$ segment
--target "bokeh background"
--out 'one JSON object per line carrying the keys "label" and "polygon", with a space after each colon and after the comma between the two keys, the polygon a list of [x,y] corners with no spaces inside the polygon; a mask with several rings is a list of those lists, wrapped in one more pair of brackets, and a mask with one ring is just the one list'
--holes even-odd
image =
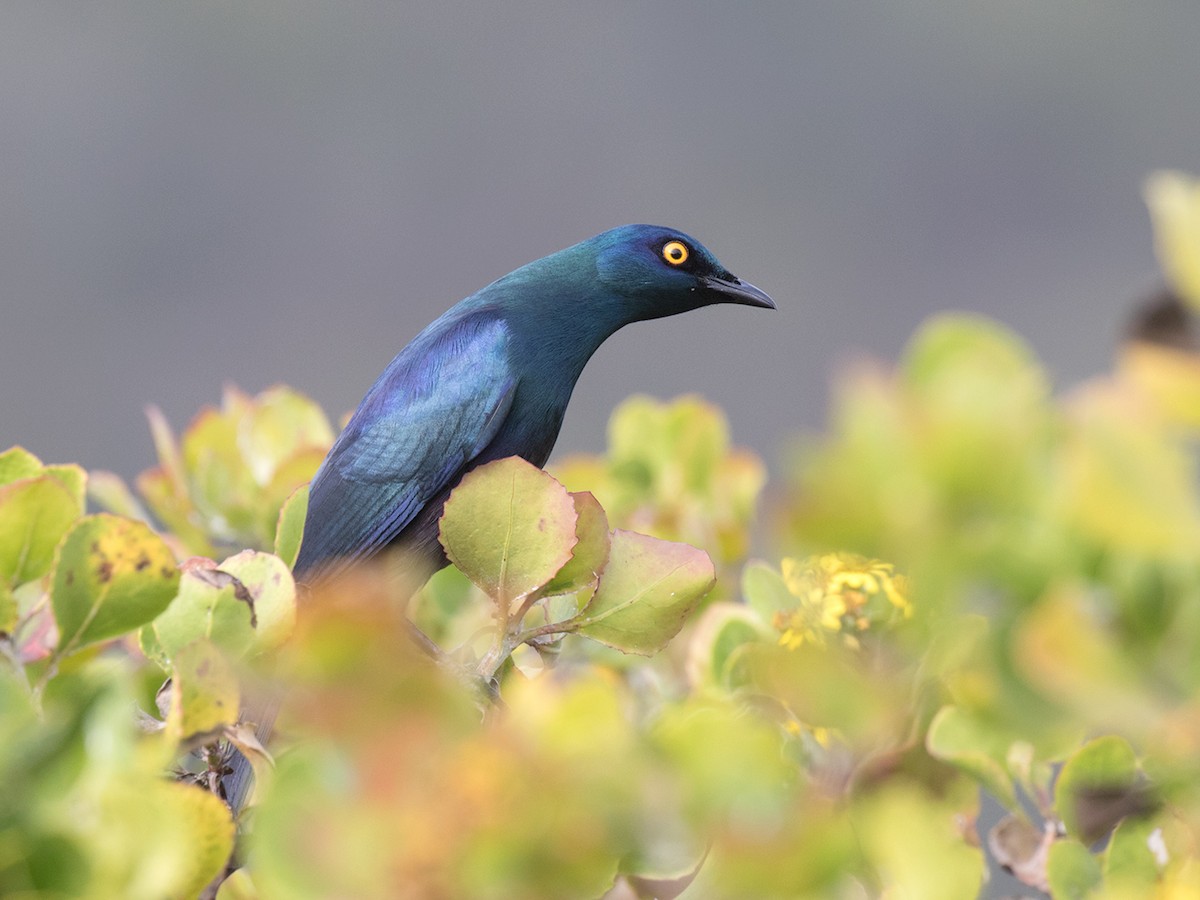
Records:
{"label": "bokeh background", "polygon": [[0,447],[19,442],[44,458],[133,474],[153,459],[141,408],[157,402],[178,429],[229,380],[253,392],[281,380],[311,394],[336,416],[351,409],[391,356],[442,309],[516,266],[614,225],[638,220],[679,226],[705,242],[733,271],[775,295],[778,313],[724,307],[626,329],[601,350],[580,383],[558,450],[601,450],[608,411],[627,394],[701,392],[728,410],[736,439],[772,458],[796,429],[820,427],[832,373],[856,355],[894,356],[918,322],[940,308],[976,309],[1007,322],[1033,341],[1062,387],[1106,366],[1129,304],[1157,281],[1140,183],[1156,167],[1200,168],[1200,8],[1192,1],[796,3],[370,2],[67,2],[12,0],[0,12]]}

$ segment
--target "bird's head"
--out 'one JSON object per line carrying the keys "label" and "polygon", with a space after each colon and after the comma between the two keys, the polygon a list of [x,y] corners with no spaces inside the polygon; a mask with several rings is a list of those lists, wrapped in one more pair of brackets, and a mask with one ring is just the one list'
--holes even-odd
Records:
{"label": "bird's head", "polygon": [[738,278],[722,265],[710,251],[689,235],[666,227],[649,225],[627,225],[604,232],[585,242],[594,251],[597,276],[609,295],[623,305],[629,321],[659,318],[718,303],[732,303],[775,309],[775,304],[765,292]]}

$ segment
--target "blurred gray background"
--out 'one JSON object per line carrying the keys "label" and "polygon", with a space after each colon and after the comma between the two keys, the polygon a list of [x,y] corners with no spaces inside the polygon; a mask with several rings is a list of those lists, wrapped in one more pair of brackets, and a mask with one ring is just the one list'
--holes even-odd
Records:
{"label": "blurred gray background", "polygon": [[840,363],[863,353],[893,357],[922,319],[941,308],[980,309],[1030,338],[1062,387],[1105,367],[1129,303],[1154,284],[1156,270],[1140,188],[1145,174],[1161,166],[1200,170],[1200,8],[1194,0],[1125,2],[659,3],[504,2],[67,2],[11,0],[0,10],[0,447],[19,442],[49,461],[74,461],[131,475],[153,460],[142,407],[157,402],[178,429],[229,380],[253,392],[281,380],[312,394],[334,415],[350,410],[392,355],[442,309],[518,265],[619,223],[668,223],[698,236],[734,271],[775,295],[778,313],[723,307],[626,329],[601,350],[580,383],[558,451],[601,449],[609,410],[634,390],[665,397],[698,390],[727,409],[737,440],[774,459],[787,435],[821,425],[831,377]]}

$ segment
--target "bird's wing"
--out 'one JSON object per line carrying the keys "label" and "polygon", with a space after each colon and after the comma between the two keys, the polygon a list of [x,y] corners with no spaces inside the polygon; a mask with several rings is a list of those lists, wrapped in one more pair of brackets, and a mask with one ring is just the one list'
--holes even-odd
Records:
{"label": "bird's wing", "polygon": [[388,544],[433,500],[447,488],[451,479],[489,444],[506,418],[517,386],[506,357],[507,331],[502,320],[462,320],[423,340],[419,338],[396,358],[366,397],[327,457],[312,484],[306,528],[296,569],[299,575],[336,558],[347,561],[368,557]]}

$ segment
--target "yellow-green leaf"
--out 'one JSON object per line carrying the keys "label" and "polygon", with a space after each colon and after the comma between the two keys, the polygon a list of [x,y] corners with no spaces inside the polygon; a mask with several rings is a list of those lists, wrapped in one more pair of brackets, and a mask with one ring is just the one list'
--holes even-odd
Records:
{"label": "yellow-green leaf", "polygon": [[84,517],[73,526],[61,543],[55,557],[51,603],[60,634],[57,655],[65,655],[93,642],[109,639],[136,629],[162,612],[176,595],[179,583],[179,573],[170,549],[146,524],[106,514]]}
{"label": "yellow-green leaf", "polygon": [[947,706],[938,711],[930,725],[925,743],[930,754],[951,764],[974,778],[991,792],[1011,811],[1018,808],[1012,781],[1003,762],[1007,757],[1008,746],[1006,741],[972,713],[954,706]]}
{"label": "yellow-green leaf", "polygon": [[571,494],[577,516],[576,532],[577,542],[569,560],[542,590],[543,595],[573,593],[594,585],[607,562],[610,546],[610,536],[607,516],[595,497],[590,492],[575,492]]}
{"label": "yellow-green leaf", "polygon": [[279,512],[274,541],[274,552],[289,568],[293,567],[301,547],[309,495],[309,484],[296,489],[283,504]]}
{"label": "yellow-green leaf", "polygon": [[181,445],[191,496],[197,507],[208,519],[208,528],[223,539],[252,532],[258,524],[253,506],[257,485],[237,445],[237,419],[230,413],[210,408],[203,411],[196,417],[182,436]]}
{"label": "yellow-green leaf", "polygon": [[42,474],[35,477],[16,481],[0,486],[0,580],[15,586],[42,576],[49,570],[57,544],[70,526],[83,513],[83,504],[62,481],[50,474]]}
{"label": "yellow-green leaf", "polygon": [[295,621],[295,585],[290,571],[284,562],[273,555],[244,550],[217,565],[210,562],[190,565],[181,580],[177,599],[152,623],[157,646],[168,659],[199,638],[209,638],[233,658],[255,655],[280,644],[290,633]]}
{"label": "yellow-green leaf", "polygon": [[318,464],[333,441],[333,430],[323,410],[311,399],[285,386],[276,386],[258,394],[238,423],[237,430],[238,446],[256,481],[261,485],[267,485],[283,463],[301,451],[315,449]]}
{"label": "yellow-green leaf", "polygon": [[20,446],[14,446],[0,453],[0,486],[19,480],[30,479],[42,473],[43,465],[40,459]]}
{"label": "yellow-green leaf", "polygon": [[135,485],[147,505],[159,521],[184,544],[191,553],[210,557],[215,551],[204,531],[197,523],[198,513],[189,495],[178,488],[171,476],[162,466],[142,471],[135,479]]}
{"label": "yellow-green leaf", "polygon": [[44,472],[60,481],[77,503],[81,514],[85,507],[87,491],[88,474],[81,466],[74,464],[59,464],[46,466]]}
{"label": "yellow-green leaf", "polygon": [[690,613],[715,584],[715,574],[712,562],[706,553],[689,545],[671,542],[618,529],[612,535],[609,559],[595,592],[578,619],[578,633],[624,652],[651,655],[659,651],[680,629]]}
{"label": "yellow-green leaf", "polygon": [[742,604],[724,602],[711,604],[704,612],[690,639],[687,660],[687,671],[690,682],[696,686],[715,684],[728,688],[735,686],[734,672],[740,649],[746,645],[772,638],[759,616]]}
{"label": "yellow-green leaf", "polygon": [[1119,882],[1124,885],[1148,889],[1152,887],[1161,875],[1159,860],[1153,848],[1156,839],[1162,841],[1161,825],[1151,820],[1141,819],[1124,819],[1114,831],[1103,854],[1103,867],[1106,880]]}
{"label": "yellow-green leaf", "polygon": [[856,807],[857,829],[864,851],[882,881],[885,895],[926,900],[956,900],[977,895],[985,868],[978,851],[967,845],[955,824],[955,810],[940,803],[932,792],[922,792],[902,780],[894,780]]}
{"label": "yellow-green leaf", "polygon": [[[1135,789],[1138,776],[1137,760],[1132,748],[1124,738],[1109,734],[1088,742],[1066,761],[1055,784],[1055,803],[1058,813],[1069,833],[1089,844],[1102,837],[1117,823],[1105,817],[1113,801]],[[1095,802],[1101,799],[1108,801],[1102,804]]]}
{"label": "yellow-green leaf", "polygon": [[153,442],[162,472],[171,483],[174,492],[185,495],[187,490],[182,457],[174,434],[162,411],[156,405],[148,405],[145,410]]}
{"label": "yellow-green leaf", "polygon": [[1050,894],[1057,900],[1084,900],[1101,886],[1102,876],[1099,861],[1079,842],[1070,839],[1057,841],[1051,846],[1048,855],[1046,871]]}
{"label": "yellow-green leaf", "polygon": [[768,623],[776,613],[795,608],[798,598],[790,592],[779,570],[762,561],[755,560],[748,563],[743,569],[741,585],[743,600]]}
{"label": "yellow-green leaf", "polygon": [[239,715],[240,695],[237,676],[219,648],[211,642],[202,638],[179,650],[173,657],[171,692],[171,707],[166,722],[168,735],[182,746],[211,741],[225,728],[234,725]]}
{"label": "yellow-green leaf", "polygon": [[440,540],[449,559],[498,604],[501,614],[507,616],[513,603],[547,584],[567,563],[576,544],[576,513],[573,498],[554,478],[520,458],[510,457],[481,466],[467,475],[449,498],[440,521]]}
{"label": "yellow-green leaf", "polygon": [[87,492],[89,497],[107,511],[124,517],[146,521],[150,518],[148,513],[121,477],[114,472],[103,470],[94,470],[88,473]]}
{"label": "yellow-green leaf", "polygon": [[228,807],[214,794],[184,783],[163,783],[162,798],[164,809],[169,810],[172,819],[187,830],[186,854],[173,871],[178,887],[171,893],[179,898],[197,896],[225,867],[233,850],[234,824]]}

